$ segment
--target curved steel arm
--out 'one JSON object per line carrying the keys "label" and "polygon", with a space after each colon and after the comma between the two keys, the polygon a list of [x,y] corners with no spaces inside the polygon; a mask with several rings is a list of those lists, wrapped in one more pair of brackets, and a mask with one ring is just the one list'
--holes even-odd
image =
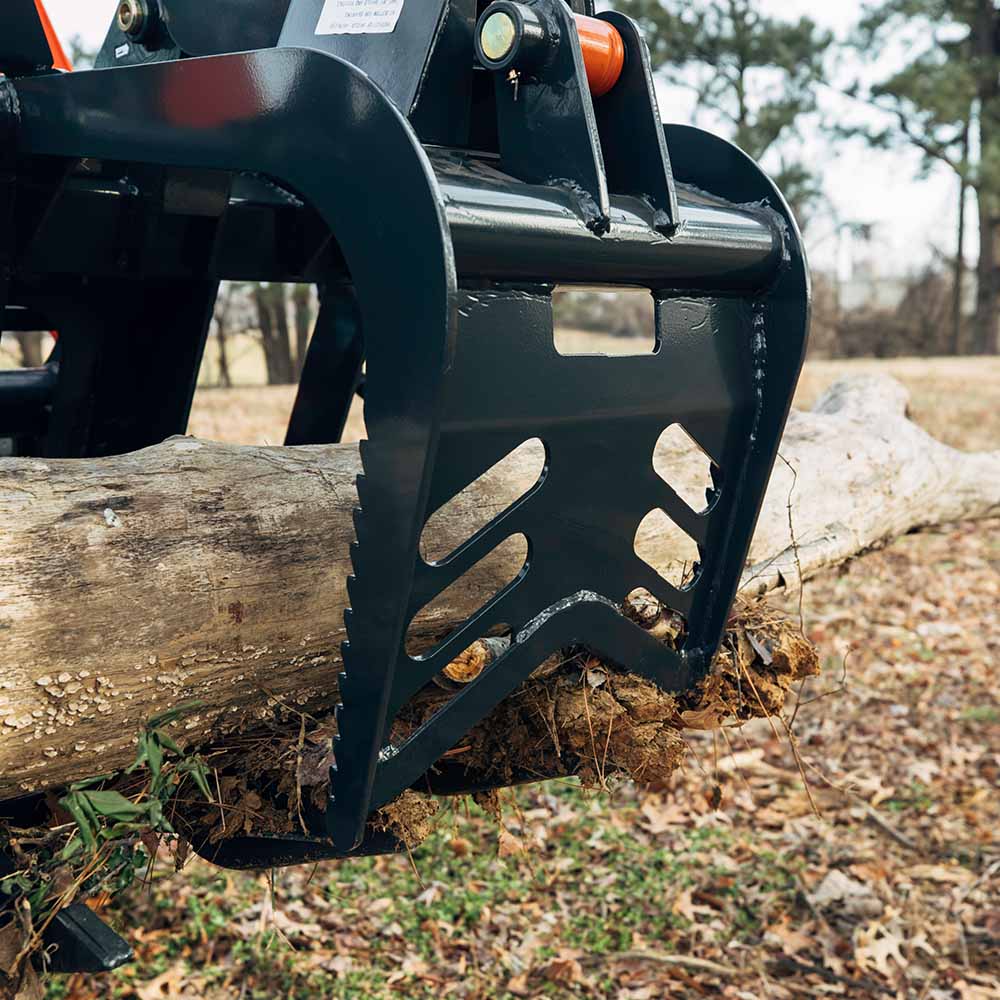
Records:
{"label": "curved steel arm", "polygon": [[374,769],[382,742],[389,688],[384,672],[364,670],[364,662],[395,664],[406,625],[405,617],[439,433],[442,376],[450,362],[456,322],[456,276],[452,245],[436,178],[424,151],[407,121],[364,74],[337,58],[304,49],[279,49],[27,81],[18,83],[22,114],[18,145],[22,153],[252,172],[268,175],[299,194],[318,211],[341,247],[357,291],[368,365],[366,411],[369,440],[363,449],[364,473],[358,484],[361,508],[356,517],[355,577],[350,581],[348,672],[340,687],[355,707],[353,739],[340,745],[332,831],[339,843],[357,843],[367,817]]}

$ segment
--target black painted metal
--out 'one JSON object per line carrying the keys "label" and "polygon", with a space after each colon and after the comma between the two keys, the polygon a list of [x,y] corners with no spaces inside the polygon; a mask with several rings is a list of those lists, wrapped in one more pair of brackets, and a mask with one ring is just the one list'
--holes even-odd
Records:
{"label": "black painted metal", "polygon": [[477,0],[449,0],[448,9],[436,43],[428,61],[410,113],[411,123],[423,142],[449,146],[468,146],[470,138],[475,68],[471,60],[456,58],[456,53],[471,51],[476,20]]}
{"label": "black painted metal", "polygon": [[[612,195],[610,228],[603,239],[593,232],[579,212],[577,196],[560,186],[527,185],[499,172],[494,160],[434,148],[428,152],[442,193],[460,275],[467,279],[530,280],[544,270],[556,281],[570,283],[629,283],[734,292],[757,290],[769,283],[782,252],[782,241],[769,211],[757,205],[736,206],[682,184],[678,188],[680,226],[666,239],[654,229],[655,213],[645,198]],[[205,234],[200,218],[161,215],[155,254],[146,254],[142,262],[166,279],[198,277],[319,282],[351,280],[342,256],[312,207],[279,188],[238,177],[222,217],[211,254],[192,254],[192,247],[205,248]],[[156,198],[156,191],[128,194],[133,178],[73,175],[22,248],[18,270],[26,277],[61,273],[122,274],[120,234],[135,228],[135,211]],[[70,230],[79,233],[72,241],[59,238]]]}
{"label": "black painted metal", "polygon": [[[86,457],[127,453],[158,443],[172,435],[185,432],[216,295],[216,281],[132,280],[94,277],[73,291],[21,291],[19,300],[32,307],[36,298],[60,333],[60,375],[50,397],[51,413],[44,452],[47,457]],[[4,399],[0,382],[0,406]]]}
{"label": "black painted metal", "polygon": [[0,77],[0,316],[6,317],[9,303],[9,294],[16,253],[14,225],[17,189],[17,171],[16,154],[17,128],[19,120],[19,106],[16,91],[11,83]]}
{"label": "black painted metal", "polygon": [[156,61],[168,61],[185,57],[201,57],[276,46],[291,0],[207,0],[147,0],[150,13],[149,25],[138,40],[128,36],[113,21],[96,63],[98,68],[135,65]]}
{"label": "black painted metal", "polygon": [[572,13],[560,0],[534,0],[523,5],[535,13],[544,26],[551,51],[543,65],[530,64],[522,73],[515,65],[512,76],[503,70],[495,74],[495,92],[502,171],[528,183],[558,185],[577,196],[578,210],[594,233],[605,233],[609,223],[609,193],[597,122],[587,80],[583,56]]}
{"label": "black painted metal", "polygon": [[[280,39],[280,45],[309,47],[345,59],[366,73],[404,114],[409,114],[416,103],[429,61],[436,47],[450,12],[450,0],[421,0],[417,3],[404,3],[394,30],[390,33],[318,34],[317,30],[326,0],[293,0]],[[464,64],[471,68],[471,59]]]}
{"label": "black painted metal", "polygon": [[132,961],[134,956],[131,947],[83,903],[75,903],[57,913],[45,934],[44,941],[49,963],[49,971],[56,973],[75,973],[80,972],[99,973],[112,971]]}
{"label": "black painted metal", "polygon": [[5,309],[0,316],[0,332],[27,332],[44,330],[50,325],[45,317],[40,313],[18,306],[12,306]]}
{"label": "black painted metal", "polygon": [[364,344],[359,307],[354,290],[350,285],[338,285],[325,290],[315,331],[311,340],[285,442],[289,446],[340,442],[355,397],[361,384],[364,359]]}
{"label": "black painted metal", "polygon": [[19,74],[51,70],[53,58],[35,5],[34,0],[4,0],[0,5],[0,73]]}
{"label": "black painted metal", "polygon": [[[45,406],[51,402],[58,379],[58,373],[52,368],[45,367],[34,369],[15,369],[0,371],[0,405],[5,409],[9,407],[16,409]],[[4,420],[4,416],[0,416],[0,421]]]}
{"label": "black painted metal", "polygon": [[[476,100],[476,114],[496,117],[500,157],[457,142],[458,149],[424,149],[446,118],[419,109],[455,79],[462,107],[475,89],[467,5],[409,3],[392,38],[330,36],[308,45],[186,60],[179,56],[234,43],[237,27],[147,63],[105,72],[17,79],[19,168],[36,181],[17,190],[27,226],[0,226],[0,251],[11,245],[8,305],[43,311],[63,337],[43,452],[54,455],[96,455],[138,448],[184,430],[217,279],[312,280],[323,288],[323,305],[288,435],[289,444],[338,440],[365,361],[367,441],[363,446],[338,738],[329,809],[311,817],[311,837],[248,839],[200,849],[220,864],[249,867],[393,850],[399,845],[371,825],[372,812],[415,783],[445,791],[483,786],[482,775],[434,772],[438,759],[553,651],[579,642],[670,690],[684,690],[703,676],[722,634],[801,365],[808,321],[808,279],[798,234],[781,196],[753,163],[727,143],[683,126],[660,131],[644,46],[630,22],[608,14],[625,39],[629,66],[617,92],[592,101],[569,7],[556,0],[531,0],[553,38],[552,58],[512,81],[497,77],[494,102]],[[644,286],[657,303],[657,350],[634,358],[562,357],[553,346],[552,289],[564,281]],[[549,459],[543,480],[523,498],[439,564],[422,560],[418,543],[428,517],[524,440],[542,439]],[[529,557],[519,577],[429,654],[409,656],[403,641],[414,614],[515,533],[529,539]],[[392,745],[393,723],[406,702],[458,652],[500,623],[512,629],[511,649],[404,743]],[[694,513],[652,469],[653,448],[662,430],[677,421],[692,435],[715,465],[716,487],[708,512]],[[673,587],[637,558],[633,542],[640,521],[661,508],[700,547],[700,571],[686,587]],[[679,652],[661,646],[618,613],[623,597],[641,585],[687,618],[687,639]],[[319,16],[318,0],[292,0],[281,42],[307,43]],[[196,24],[192,4],[168,0],[171,9]],[[435,77],[447,54],[466,69]]]}
{"label": "black painted metal", "polygon": [[578,196],[560,186],[527,185],[514,181],[486,163],[435,151],[431,154],[446,203],[459,271],[462,277],[530,281],[543,273],[556,282],[630,284],[723,292],[746,292],[762,289],[770,282],[783,253],[783,242],[772,213],[760,204],[735,205],[683,186],[679,190],[678,226],[667,239],[656,228],[656,213],[645,199],[616,195],[610,199],[610,225],[603,237],[595,233],[580,210]]}
{"label": "black painted metal", "polygon": [[[82,903],[75,903],[58,912],[43,932],[43,942],[46,950],[49,970],[53,972],[106,972],[117,968],[131,960],[132,952],[129,946]],[[0,850],[0,878],[9,876],[17,872],[17,867],[9,855]],[[15,903],[15,897],[5,895],[0,902],[0,917],[5,923],[10,919]]]}
{"label": "black painted metal", "polygon": [[[620,81],[607,94],[595,101],[595,110],[610,190],[644,197],[655,210],[654,228],[662,232],[671,233],[679,222],[677,198],[668,150],[663,134],[648,49],[639,28],[633,20],[617,12],[606,12],[599,16],[613,25],[622,37],[625,47],[625,63]],[[644,155],[636,155],[636,149],[642,150]]]}

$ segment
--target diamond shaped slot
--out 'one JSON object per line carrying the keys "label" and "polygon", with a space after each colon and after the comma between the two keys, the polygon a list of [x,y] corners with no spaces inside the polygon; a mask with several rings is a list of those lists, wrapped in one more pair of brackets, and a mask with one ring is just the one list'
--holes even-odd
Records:
{"label": "diamond shaped slot", "polygon": [[635,536],[634,547],[637,556],[654,570],[666,581],[681,590],[695,582],[700,555],[697,544],[671,520],[661,509],[657,508],[649,512],[640,524]]}
{"label": "diamond shaped slot", "polygon": [[541,481],[546,465],[546,449],[540,439],[532,438],[524,442],[434,513],[425,524],[420,543],[421,556],[427,563],[442,562],[466,541],[500,516]]}
{"label": "diamond shaped slot", "polygon": [[669,426],[660,436],[655,447],[653,461],[654,471],[697,513],[703,513],[710,509],[718,495],[721,478],[720,470],[680,425],[675,423]]}
{"label": "diamond shaped slot", "polygon": [[[481,610],[517,578],[526,569],[529,549],[527,538],[522,534],[515,534],[505,540],[420,610],[411,622],[406,639],[406,653],[412,657],[426,656],[449,639],[450,635]],[[478,609],[470,614],[470,607]]]}

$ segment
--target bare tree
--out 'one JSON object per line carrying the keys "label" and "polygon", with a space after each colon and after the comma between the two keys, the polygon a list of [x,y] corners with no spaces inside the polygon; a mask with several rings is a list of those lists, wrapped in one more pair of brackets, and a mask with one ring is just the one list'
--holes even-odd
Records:
{"label": "bare tree", "polygon": [[43,346],[45,333],[38,331],[31,332],[17,332],[12,335],[20,347],[21,359],[21,365],[25,368],[40,368],[44,363]]}
{"label": "bare tree", "polygon": [[265,358],[268,385],[292,384],[296,381],[287,312],[287,287],[282,283],[273,283],[266,285],[258,283],[254,286],[253,295],[257,310],[260,335]]}
{"label": "bare tree", "polygon": [[306,356],[313,323],[313,297],[312,286],[299,284],[293,287],[292,296],[294,310],[296,339],[295,364],[296,374],[300,378],[305,364]]}
{"label": "bare tree", "polygon": [[226,388],[232,388],[232,383],[228,353],[228,340],[234,296],[236,292],[237,286],[231,283],[225,283],[217,300],[214,314],[215,332],[218,354],[219,376],[219,386]]}

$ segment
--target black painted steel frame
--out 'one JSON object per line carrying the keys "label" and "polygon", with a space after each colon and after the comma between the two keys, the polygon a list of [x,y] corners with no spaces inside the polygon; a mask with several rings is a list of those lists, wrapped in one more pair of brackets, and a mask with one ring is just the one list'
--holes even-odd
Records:
{"label": "black painted steel frame", "polygon": [[[579,643],[672,691],[685,690],[704,676],[724,630],[802,363],[809,313],[808,275],[796,226],[780,194],[754,163],[731,145],[684,125],[660,129],[645,47],[630,21],[609,14],[626,41],[629,69],[611,105],[592,102],[569,10],[558,0],[532,0],[560,29],[553,73],[522,81],[516,101],[507,80],[496,81],[499,158],[426,151],[410,122],[371,78],[337,56],[293,47],[152,63],[97,73],[34,76],[5,84],[0,124],[16,132],[17,165],[0,168],[51,172],[51,183],[20,206],[32,222],[15,247],[0,224],[0,255],[8,254],[7,304],[42,311],[64,335],[46,453],[93,456],[134,449],[184,431],[218,278],[243,276],[233,236],[246,212],[258,211],[271,221],[261,277],[320,280],[324,304],[289,431],[288,443],[337,441],[366,361],[365,410],[369,438],[363,445],[339,728],[329,810],[313,817],[313,838],[231,840],[209,854],[219,864],[254,867],[394,849],[393,838],[370,831],[371,812],[417,782],[447,793],[468,785],[471,776],[436,762],[553,651]],[[649,287],[657,303],[657,349],[650,357],[560,357],[553,344],[552,288],[573,265],[587,280]],[[522,442],[537,436],[546,444],[546,474],[527,495],[442,562],[428,564],[418,553],[423,526],[434,512]],[[518,578],[429,655],[410,657],[403,642],[414,614],[514,533],[529,539],[529,557]],[[512,648],[403,744],[389,745],[391,726],[401,707],[456,654],[500,622],[512,630]],[[711,459],[717,480],[704,513],[692,511],[652,469],[655,441],[673,423],[681,424]],[[694,581],[674,588],[636,556],[633,542],[641,520],[660,508],[697,543],[702,558]],[[112,246],[119,273],[108,274],[95,247],[89,265],[40,231],[72,242],[77,236],[58,223],[76,197],[114,214],[123,227]],[[684,648],[670,651],[619,614],[619,604],[636,587],[646,587],[688,620]],[[542,239],[574,247],[566,261],[536,253],[526,274],[516,274],[519,252]],[[79,164],[121,163],[122,188],[81,178]],[[240,184],[258,185],[254,197],[236,197]],[[162,209],[174,197],[184,224]]]}

